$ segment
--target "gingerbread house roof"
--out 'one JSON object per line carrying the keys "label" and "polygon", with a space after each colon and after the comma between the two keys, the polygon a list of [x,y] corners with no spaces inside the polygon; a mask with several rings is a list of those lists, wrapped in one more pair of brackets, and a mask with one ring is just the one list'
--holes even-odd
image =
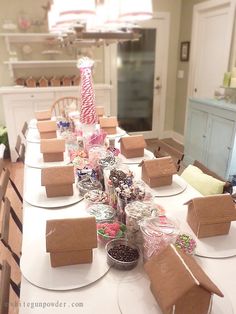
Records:
{"label": "gingerbread house roof", "polygon": [[41,139],[40,144],[40,149],[41,153],[58,153],[65,152],[65,140],[63,139]]}
{"label": "gingerbread house roof", "polygon": [[101,117],[100,116],[99,121],[101,128],[112,127],[116,127],[118,126],[118,122],[116,117]]}
{"label": "gingerbread house roof", "polygon": [[146,263],[144,267],[151,281],[152,286],[152,290],[159,303],[162,308],[167,309],[171,307],[193,287],[196,286],[201,286],[210,292],[222,297],[222,293],[201,268],[193,257],[184,253],[173,245],[169,245],[163,252],[158,255],[154,256]]}
{"label": "gingerbread house roof", "polygon": [[41,185],[44,186],[56,185],[67,184],[72,184],[75,182],[74,173],[74,167],[72,166],[60,166],[62,167],[57,167],[43,168],[41,171]]}
{"label": "gingerbread house roof", "polygon": [[35,113],[35,116],[37,120],[47,120],[51,119],[51,110],[44,110],[40,111],[36,111]]}
{"label": "gingerbread house roof", "polygon": [[48,220],[46,224],[46,252],[61,252],[83,250],[91,249],[97,247],[97,241],[96,222],[95,217],[82,217],[84,218],[66,219]]}
{"label": "gingerbread house roof", "polygon": [[40,133],[49,132],[56,131],[57,127],[56,121],[39,121],[38,123],[37,121],[37,126]]}
{"label": "gingerbread house roof", "polygon": [[138,135],[136,136],[130,136],[122,137],[120,140],[120,141],[123,145],[125,149],[126,150],[139,149],[146,148],[146,142],[143,136],[144,135]]}
{"label": "gingerbread house roof", "polygon": [[149,178],[153,178],[158,177],[167,176],[175,174],[177,171],[174,162],[170,156],[166,156],[168,157],[164,157],[150,160],[144,160],[141,164],[145,169]]}
{"label": "gingerbread house roof", "polygon": [[203,224],[218,223],[228,222],[236,220],[236,209],[231,195],[225,194],[221,194],[217,195],[214,195],[202,197],[194,198],[185,204],[192,204],[195,212],[196,217],[199,222]]}

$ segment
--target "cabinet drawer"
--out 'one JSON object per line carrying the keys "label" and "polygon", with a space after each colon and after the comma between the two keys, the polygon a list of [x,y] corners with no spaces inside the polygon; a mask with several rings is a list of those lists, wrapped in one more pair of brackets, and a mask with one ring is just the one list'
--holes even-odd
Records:
{"label": "cabinet drawer", "polygon": [[48,99],[53,99],[54,97],[54,93],[52,92],[43,92],[45,93],[40,92],[38,93],[26,93],[20,94],[22,93],[11,95],[7,95],[5,96],[5,100],[11,101],[15,101],[20,100],[18,101],[25,100],[30,100],[37,99],[41,100]]}

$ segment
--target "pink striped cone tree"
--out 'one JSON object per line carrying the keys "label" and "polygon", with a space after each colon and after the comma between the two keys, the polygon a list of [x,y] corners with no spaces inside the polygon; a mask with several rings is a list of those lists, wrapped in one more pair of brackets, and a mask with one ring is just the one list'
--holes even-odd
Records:
{"label": "pink striped cone tree", "polygon": [[86,57],[85,58],[81,58],[79,61],[79,66],[81,74],[81,94],[80,115],[80,122],[83,124],[92,125],[97,123],[98,119],[95,106],[95,95],[93,86],[92,75],[92,68],[94,61]]}

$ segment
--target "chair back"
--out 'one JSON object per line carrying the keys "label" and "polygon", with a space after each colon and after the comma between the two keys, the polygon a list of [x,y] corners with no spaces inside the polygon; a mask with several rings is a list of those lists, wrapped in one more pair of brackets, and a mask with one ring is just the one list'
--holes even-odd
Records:
{"label": "chair back", "polygon": [[4,154],[6,147],[2,142],[0,145],[0,158],[4,158]]}
{"label": "chair back", "polygon": [[56,100],[53,104],[51,108],[51,111],[52,115],[57,116],[65,116],[66,110],[73,104],[75,108],[75,111],[78,111],[80,102],[79,98],[74,96],[69,96],[67,97],[63,97]]}
{"label": "chair back", "polygon": [[27,121],[25,121],[22,128],[22,131],[21,131],[24,138],[26,139],[26,133],[28,129],[28,125]]}
{"label": "chair back", "polygon": [[158,158],[164,157],[167,156],[171,156],[175,163],[177,171],[181,170],[180,169],[181,163],[182,162],[184,157],[184,153],[177,149],[171,146],[162,140],[158,139],[156,141],[155,139],[156,148],[154,152],[155,157]]}
{"label": "chair back", "polygon": [[24,164],[25,156],[25,145],[26,144],[22,143],[22,139],[20,135],[19,136],[18,134],[16,143],[15,148],[15,150],[18,156],[17,161],[22,161]]}
{"label": "chair back", "polygon": [[1,265],[0,263],[1,274],[0,279],[0,314],[8,314],[9,312],[9,304],[10,286],[10,276],[11,270],[10,266],[6,260],[3,260]]}

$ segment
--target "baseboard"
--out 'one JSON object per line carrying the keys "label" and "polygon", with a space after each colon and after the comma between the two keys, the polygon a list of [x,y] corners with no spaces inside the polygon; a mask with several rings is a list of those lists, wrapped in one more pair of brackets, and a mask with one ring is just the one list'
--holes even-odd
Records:
{"label": "baseboard", "polygon": [[184,145],[184,136],[182,134],[172,131],[168,130],[170,131],[164,131],[163,134],[163,138],[171,138],[175,140],[177,142],[183,145]]}

